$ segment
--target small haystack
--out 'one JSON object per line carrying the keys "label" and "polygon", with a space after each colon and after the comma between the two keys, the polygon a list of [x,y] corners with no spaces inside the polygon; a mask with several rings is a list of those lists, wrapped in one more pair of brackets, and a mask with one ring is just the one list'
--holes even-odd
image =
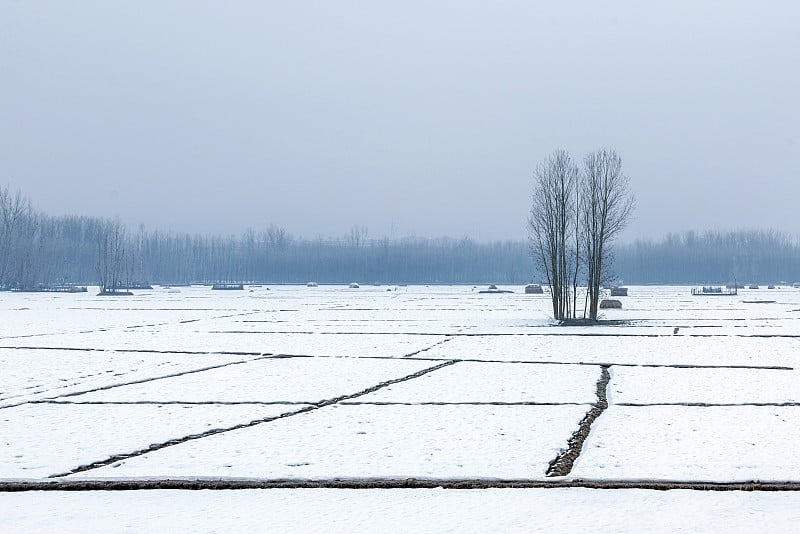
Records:
{"label": "small haystack", "polygon": [[600,302],[599,309],[622,309],[622,303],[620,300],[612,299],[604,299]]}
{"label": "small haystack", "polygon": [[477,293],[482,294],[498,294],[513,293],[513,291],[512,290],[508,290],[498,289],[496,285],[492,284],[487,287],[489,288],[485,290],[481,290]]}
{"label": "small haystack", "polygon": [[545,292],[540,284],[529,284],[525,286],[525,293],[528,294],[542,294]]}

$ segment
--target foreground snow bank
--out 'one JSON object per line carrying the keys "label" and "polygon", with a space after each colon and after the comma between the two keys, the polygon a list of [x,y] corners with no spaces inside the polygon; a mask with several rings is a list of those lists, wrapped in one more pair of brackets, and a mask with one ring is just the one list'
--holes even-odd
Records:
{"label": "foreground snow bank", "polygon": [[687,490],[656,491],[644,490],[596,490],[576,489],[399,490],[248,490],[202,491],[159,490],[107,492],[31,492],[0,495],[0,531],[21,533],[57,530],[61,532],[318,532],[577,532],[726,532],[794,531],[800,519],[800,492],[703,492]]}

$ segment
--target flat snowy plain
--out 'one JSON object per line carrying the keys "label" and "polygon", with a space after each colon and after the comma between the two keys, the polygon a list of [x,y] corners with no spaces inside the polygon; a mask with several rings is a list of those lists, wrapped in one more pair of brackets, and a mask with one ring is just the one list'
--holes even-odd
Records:
{"label": "flat snowy plain", "polygon": [[[245,291],[213,291],[206,286],[158,288],[123,298],[96,297],[96,287],[83,294],[0,293],[0,531],[347,531],[358,530],[415,531],[559,531],[792,530],[800,519],[800,491],[646,490],[647,484],[676,485],[761,482],[800,484],[800,288],[744,290],[736,297],[691,297],[689,287],[631,287],[621,310],[607,310],[605,319],[628,321],[623,325],[559,328],[550,320],[548,295],[525,295],[521,286],[506,294],[481,294],[471,286],[319,286],[246,286]],[[128,481],[134,484],[174,481],[318,485],[323,488],[230,489],[226,491],[161,489],[118,491],[8,491],[45,482],[96,488]],[[601,407],[568,473],[548,477],[548,466],[568,448],[588,411]],[[630,485],[625,490],[565,486],[574,483]],[[468,481],[486,489],[447,489],[451,481]],[[418,481],[442,488],[384,489]],[[364,489],[333,489],[342,482]],[[531,487],[544,481],[561,487]],[[530,487],[508,488],[510,480]]]}

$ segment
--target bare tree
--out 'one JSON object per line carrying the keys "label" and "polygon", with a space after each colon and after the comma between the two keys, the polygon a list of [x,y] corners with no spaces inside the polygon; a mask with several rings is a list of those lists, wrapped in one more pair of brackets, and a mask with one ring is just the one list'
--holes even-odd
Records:
{"label": "bare tree", "polygon": [[287,231],[284,227],[271,224],[266,232],[267,241],[270,247],[274,250],[284,251],[287,250],[292,240],[292,236]]}
{"label": "bare tree", "polygon": [[34,212],[29,199],[23,196],[21,192],[12,193],[7,186],[0,187],[0,287],[7,287],[20,284],[18,259],[21,254],[27,254],[32,243],[26,239],[26,230],[30,230],[33,223]]}
{"label": "bare tree", "polygon": [[40,217],[30,210],[20,221],[16,228],[15,243],[13,247],[14,261],[11,277],[12,285],[19,289],[28,290],[34,289],[40,281],[40,272],[41,266],[40,257],[42,252],[41,227]]}
{"label": "bare tree", "polygon": [[585,266],[585,259],[581,253],[584,248],[585,233],[583,229],[581,220],[582,190],[581,176],[579,172],[574,191],[574,211],[573,215],[574,225],[573,246],[570,251],[572,255],[571,261],[573,268],[572,273],[572,288],[573,294],[572,319],[576,318],[578,304],[578,281],[582,266]]}
{"label": "bare tree", "polygon": [[353,226],[345,237],[348,244],[356,248],[363,247],[366,243],[368,235],[368,228],[365,226]]}
{"label": "bare tree", "polygon": [[119,220],[103,221],[97,234],[98,252],[97,272],[101,294],[118,294],[122,288],[127,289],[130,273],[130,263],[126,258],[127,230]]}
{"label": "bare tree", "polygon": [[557,150],[537,166],[534,173],[534,188],[531,210],[528,221],[528,228],[531,252],[539,268],[544,274],[550,287],[554,318],[560,320],[570,317],[574,303],[570,294],[570,280],[578,278],[572,271],[572,264],[577,265],[577,250],[571,250],[572,240],[577,231],[576,204],[576,192],[579,170],[566,151]]}
{"label": "bare tree", "polygon": [[581,215],[583,231],[587,274],[587,296],[590,319],[597,319],[601,283],[608,278],[605,270],[612,261],[610,244],[629,223],[635,204],[635,199],[629,187],[629,178],[622,172],[622,160],[612,149],[601,149],[585,156],[583,163],[581,187]]}

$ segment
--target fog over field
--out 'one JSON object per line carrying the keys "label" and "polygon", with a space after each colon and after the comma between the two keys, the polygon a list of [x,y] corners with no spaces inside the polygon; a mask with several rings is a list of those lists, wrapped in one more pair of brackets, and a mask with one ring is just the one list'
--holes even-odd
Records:
{"label": "fog over field", "polygon": [[789,0],[556,2],[449,0],[430,2],[141,0],[136,2],[0,0],[0,532],[559,532],[794,531],[800,521],[800,274],[800,105],[800,4]]}
{"label": "fog over field", "polygon": [[794,202],[800,193],[798,146],[800,71],[794,67],[794,51],[800,48],[800,6],[787,0],[762,5],[739,0],[724,3],[687,1],[650,3],[576,1],[551,5],[518,1],[492,5],[477,1],[411,2],[393,5],[317,1],[294,3],[240,0],[224,6],[188,0],[146,1],[124,5],[99,2],[3,2],[0,8],[0,62],[6,83],[0,85],[0,182],[23,189],[45,213],[120,217],[127,225],[195,233],[237,233],[275,223],[302,237],[342,235],[355,225],[367,226],[374,237],[409,236],[523,240],[534,165],[557,147],[579,155],[600,147],[613,147],[622,157],[638,201],[638,213],[622,240],[690,230],[774,227],[800,235]]}

